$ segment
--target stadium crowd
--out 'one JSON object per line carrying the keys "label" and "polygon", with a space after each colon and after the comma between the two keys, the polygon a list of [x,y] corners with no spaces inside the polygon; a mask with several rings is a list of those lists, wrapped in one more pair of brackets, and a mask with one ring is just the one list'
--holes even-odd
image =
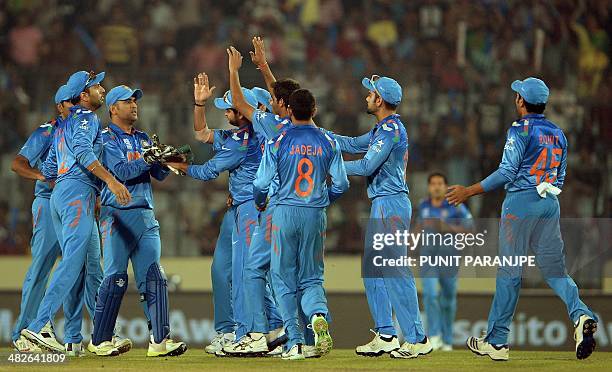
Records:
{"label": "stadium crowd", "polygon": [[[246,56],[252,35],[264,36],[269,60],[276,77],[293,77],[315,93],[319,109],[317,124],[341,134],[354,135],[366,132],[375,122],[365,112],[365,90],[361,89],[360,78],[377,73],[397,78],[406,95],[399,110],[408,132],[411,151],[407,174],[413,206],[426,194],[427,174],[436,169],[446,173],[451,184],[471,184],[492,172],[499,163],[507,128],[516,118],[513,93],[508,86],[513,80],[538,75],[550,85],[551,95],[546,114],[566,132],[570,146],[566,183],[561,198],[563,217],[611,217],[610,173],[612,133],[611,6],[607,1],[519,0],[417,0],[408,2],[379,0],[236,0],[216,1],[180,0],[94,1],[33,0],[27,1],[0,1],[0,239],[0,254],[28,254],[33,184],[10,172],[10,163],[31,131],[54,116],[52,95],[73,70],[106,70],[108,87],[124,83],[144,89],[138,125],[150,133],[157,133],[165,143],[191,143],[199,162],[212,156],[209,147],[195,143],[192,130],[193,96],[192,76],[201,70],[208,74],[219,95],[229,87],[225,48],[232,44]],[[205,183],[176,177],[155,186],[156,210],[161,226],[164,255],[199,255],[212,253],[226,201],[227,178]],[[355,178],[349,191],[329,212],[328,251],[353,254],[363,249],[359,230],[370,209],[362,179]],[[470,207],[475,217],[497,217],[503,196],[502,191],[472,200]],[[241,76],[244,86],[265,86],[262,77],[250,61],[245,61]],[[227,127],[222,111],[208,107],[210,127]],[[108,121],[108,114],[100,112],[102,120]]]}

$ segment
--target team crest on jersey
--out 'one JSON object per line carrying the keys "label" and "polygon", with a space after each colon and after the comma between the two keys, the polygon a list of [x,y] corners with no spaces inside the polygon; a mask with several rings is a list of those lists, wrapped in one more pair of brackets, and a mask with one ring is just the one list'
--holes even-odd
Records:
{"label": "team crest on jersey", "polygon": [[79,123],[81,123],[79,127],[79,128],[83,130],[87,130],[89,129],[88,124],[88,120],[84,119]]}
{"label": "team crest on jersey", "polygon": [[123,142],[124,142],[127,148],[127,149],[132,150],[133,148],[131,143],[128,138],[123,138]]}
{"label": "team crest on jersey", "polygon": [[384,146],[384,142],[383,140],[379,140],[372,145],[372,149],[378,153],[380,153],[382,149],[383,144]]}

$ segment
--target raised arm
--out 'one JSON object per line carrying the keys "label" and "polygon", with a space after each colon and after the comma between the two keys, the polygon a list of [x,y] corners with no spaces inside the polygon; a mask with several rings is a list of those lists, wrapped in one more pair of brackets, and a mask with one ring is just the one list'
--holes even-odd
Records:
{"label": "raised arm", "polygon": [[208,77],[205,73],[199,73],[194,79],[194,131],[196,140],[205,143],[213,144],[213,130],[209,129],[206,121],[205,108],[206,101],[211,97],[215,86],[210,87]]}
{"label": "raised arm", "polygon": [[250,51],[251,58],[253,62],[261,72],[265,81],[266,86],[268,91],[272,94],[273,87],[272,89],[273,84],[276,80],[267,62],[265,54],[265,49],[264,42],[262,38],[258,36],[252,38],[252,42],[255,51]]}
{"label": "raised arm", "polygon": [[232,46],[227,50],[228,56],[228,63],[230,79],[230,88],[232,99],[232,106],[248,119],[252,118],[255,108],[249,105],[246,101],[242,92],[240,83],[238,70],[239,70],[242,64],[242,57],[239,51]]}

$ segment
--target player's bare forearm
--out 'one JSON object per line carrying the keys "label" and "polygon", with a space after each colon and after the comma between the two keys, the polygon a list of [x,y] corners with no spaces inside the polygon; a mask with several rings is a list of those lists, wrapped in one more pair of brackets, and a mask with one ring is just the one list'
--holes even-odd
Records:
{"label": "player's bare forearm", "polygon": [[250,119],[252,117],[254,110],[246,101],[242,92],[240,84],[239,75],[237,70],[230,70],[230,87],[232,98],[232,103],[233,107],[237,110],[244,116]]}
{"label": "player's bare forearm", "polygon": [[108,184],[114,181],[116,181],[115,177],[109,172],[104,167],[100,162],[97,160],[87,166],[87,169],[97,177],[103,181],[104,183]]}
{"label": "player's bare forearm", "polygon": [[194,123],[195,139],[201,142],[212,144],[214,139],[213,130],[209,129],[207,124],[205,112],[205,107],[196,105],[194,108]]}
{"label": "player's bare forearm", "polygon": [[267,89],[271,94],[273,90],[273,85],[276,80],[274,76],[268,63],[266,61],[266,63],[260,66],[258,66],[258,68],[261,72],[265,82]]}
{"label": "player's bare forearm", "polygon": [[459,185],[453,185],[448,188],[448,192],[446,193],[446,197],[449,203],[456,206],[464,202],[470,198],[470,197],[484,193],[484,190],[480,183],[480,182],[467,187]]}
{"label": "player's bare forearm", "polygon": [[27,179],[45,181],[45,178],[39,170],[30,166],[29,162],[26,158],[21,155],[17,155],[14,159],[11,166],[11,170],[18,174],[20,176]]}

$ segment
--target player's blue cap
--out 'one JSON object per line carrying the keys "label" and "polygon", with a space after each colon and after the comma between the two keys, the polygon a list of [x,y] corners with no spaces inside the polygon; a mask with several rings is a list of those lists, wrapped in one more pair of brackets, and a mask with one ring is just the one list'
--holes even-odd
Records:
{"label": "player's blue cap", "polygon": [[258,87],[253,87],[251,90],[255,96],[259,104],[261,104],[265,105],[267,109],[271,112],[272,112],[272,106],[270,102],[271,98],[271,94],[266,90]]}
{"label": "player's blue cap", "polygon": [[133,90],[129,87],[125,85],[121,85],[111,89],[106,95],[106,99],[105,99],[107,107],[109,108],[118,101],[126,100],[133,97],[138,101],[143,95],[142,89],[135,89]]}
{"label": "player's blue cap", "polygon": [[401,102],[402,96],[402,89],[396,80],[388,77],[382,77],[378,75],[372,75],[372,78],[362,78],[362,85],[368,90],[376,92],[386,102],[393,105],[397,105]]}
{"label": "player's blue cap", "polygon": [[64,101],[68,101],[71,100],[71,93],[67,85],[63,85],[58,88],[58,89],[55,95],[54,100],[56,104],[58,104]]}
{"label": "player's blue cap", "polygon": [[75,98],[79,96],[81,92],[90,87],[101,83],[105,76],[105,72],[101,72],[97,75],[92,71],[89,72],[85,71],[79,71],[71,75],[66,85],[70,88],[71,98]]}
{"label": "player's blue cap", "polygon": [[[215,107],[223,110],[233,108],[231,91],[229,89],[223,96],[222,98],[215,98],[214,103]],[[258,104],[258,101],[252,91],[246,88],[242,87],[241,89],[244,97],[247,103],[254,108],[257,108]]]}
{"label": "player's blue cap", "polygon": [[543,81],[537,78],[532,77],[528,77],[522,81],[516,79],[511,85],[511,89],[516,92],[527,102],[531,104],[543,104],[547,102],[549,94],[549,89]]}

